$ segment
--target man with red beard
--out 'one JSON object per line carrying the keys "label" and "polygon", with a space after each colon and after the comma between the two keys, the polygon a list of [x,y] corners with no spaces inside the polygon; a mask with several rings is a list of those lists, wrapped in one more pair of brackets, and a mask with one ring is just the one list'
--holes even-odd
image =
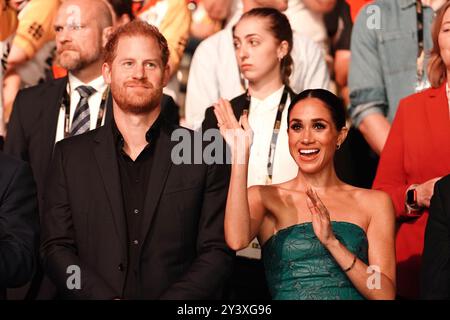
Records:
{"label": "man with red beard", "polygon": [[[134,21],[117,29],[106,44],[103,77],[110,86],[113,99],[113,119],[100,128],[57,143],[45,196],[44,210],[42,220],[42,238],[41,253],[45,271],[57,286],[60,296],[70,299],[211,299],[220,297],[224,282],[230,274],[233,257],[224,240],[224,212],[229,178],[225,165],[192,164],[192,158],[178,165],[172,155],[176,142],[171,140],[174,133],[181,130],[193,139],[193,132],[169,123],[161,114],[162,91],[170,76],[168,64],[169,52],[167,42],[158,29],[142,21]],[[193,156],[194,144],[183,151]]]}
{"label": "man with red beard", "polygon": [[[61,139],[87,131],[103,124],[111,115],[108,104],[107,86],[104,81],[101,72],[103,62],[102,48],[109,33],[112,25],[111,11],[103,0],[66,0],[59,8],[54,21],[54,29],[56,36],[57,61],[64,68],[68,70],[68,76],[20,91],[15,100],[5,143],[5,152],[30,163],[37,186],[40,213],[42,214],[43,202],[43,192],[47,185],[46,176],[49,169],[55,143]],[[48,280],[41,286],[42,273],[38,270],[36,278],[33,282],[26,298],[33,299],[48,299],[54,297],[54,290]],[[23,293],[8,292],[8,298],[18,299],[25,298]]]}

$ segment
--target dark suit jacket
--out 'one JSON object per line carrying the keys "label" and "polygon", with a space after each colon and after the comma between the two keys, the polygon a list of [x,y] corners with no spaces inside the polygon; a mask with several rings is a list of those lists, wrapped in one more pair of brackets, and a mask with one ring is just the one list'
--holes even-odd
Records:
{"label": "dark suit jacket", "polygon": [[[46,190],[43,217],[43,237],[41,252],[45,271],[58,287],[60,294],[68,298],[97,299],[109,299],[122,296],[127,272],[127,231],[115,145],[110,122],[102,128],[62,141],[56,145],[52,169]],[[141,286],[140,297],[147,299],[206,299],[217,297],[220,287],[229,274],[233,255],[224,242],[223,220],[229,178],[221,165],[191,164],[173,164],[171,158],[172,147],[177,143],[170,140],[172,132],[178,128],[163,121],[160,134],[155,147],[155,158],[152,166],[141,229],[140,267],[137,271]],[[71,264],[81,267],[81,290],[68,290],[66,286],[68,275],[66,271]],[[184,129],[186,136],[193,136],[192,132]]]}
{"label": "dark suit jacket", "polygon": [[36,266],[37,251],[39,238],[39,218],[37,206],[36,189],[29,166],[25,163],[0,153],[0,299],[5,298],[5,289],[9,287],[16,287],[25,284],[31,277]]}
{"label": "dark suit jacket", "polygon": [[66,87],[67,82],[67,78],[63,78],[58,80],[47,82],[43,84],[25,89],[20,91],[15,100],[11,117],[8,127],[7,137],[5,143],[5,152],[26,161],[30,163],[38,189],[40,208],[42,204],[42,194],[45,184],[45,178],[50,162],[54,146],[58,118],[60,107],[60,99]]}
{"label": "dark suit jacket", "polygon": [[425,299],[450,299],[450,175],[446,176],[435,184],[434,193],[431,202],[429,213],[429,217],[426,228],[422,270],[421,287],[421,296]]}

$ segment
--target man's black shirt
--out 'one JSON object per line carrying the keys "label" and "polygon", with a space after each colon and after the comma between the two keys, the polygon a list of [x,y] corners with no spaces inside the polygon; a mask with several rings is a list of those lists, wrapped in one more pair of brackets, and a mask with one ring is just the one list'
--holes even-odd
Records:
{"label": "man's black shirt", "polygon": [[148,213],[143,211],[151,170],[155,157],[154,153],[155,145],[159,135],[161,121],[159,117],[149,129],[146,133],[146,139],[148,143],[136,159],[133,161],[124,150],[124,140],[114,121],[112,127],[115,140],[122,191],[124,209],[127,225],[127,232],[128,264],[126,268],[127,275],[125,284],[124,299],[139,299],[140,295],[139,278],[139,250],[142,245],[142,235],[140,232],[140,227],[143,215]]}

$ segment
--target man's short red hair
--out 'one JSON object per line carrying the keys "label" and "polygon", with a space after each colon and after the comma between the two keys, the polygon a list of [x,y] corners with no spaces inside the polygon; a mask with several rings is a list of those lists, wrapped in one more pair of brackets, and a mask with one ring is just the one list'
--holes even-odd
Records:
{"label": "man's short red hair", "polygon": [[155,40],[158,44],[160,48],[161,53],[161,57],[164,68],[167,64],[169,59],[169,50],[168,46],[167,41],[163,35],[159,31],[155,26],[151,25],[144,21],[138,20],[134,20],[120,27],[112,33],[105,47],[104,52],[104,61],[110,65],[111,65],[116,56],[117,46],[120,38],[124,37],[128,37],[141,36],[151,38]]}

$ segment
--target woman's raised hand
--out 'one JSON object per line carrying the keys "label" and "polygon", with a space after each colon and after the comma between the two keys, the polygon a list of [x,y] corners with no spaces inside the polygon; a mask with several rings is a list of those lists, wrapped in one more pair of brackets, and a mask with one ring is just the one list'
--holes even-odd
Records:
{"label": "woman's raised hand", "polygon": [[314,232],[317,237],[322,244],[326,247],[334,241],[336,240],[335,236],[332,229],[330,217],[328,210],[323,203],[315,191],[314,192],[309,186],[306,192],[307,196],[307,204],[310,211],[312,215],[312,224]]}
{"label": "woman's raised hand", "polygon": [[219,100],[214,106],[214,112],[218,121],[217,125],[218,125],[221,134],[232,151],[233,162],[244,163],[245,159],[249,157],[249,152],[253,139],[253,132],[248,121],[248,116],[245,112],[241,117],[239,123],[235,116],[229,101],[220,98]]}

